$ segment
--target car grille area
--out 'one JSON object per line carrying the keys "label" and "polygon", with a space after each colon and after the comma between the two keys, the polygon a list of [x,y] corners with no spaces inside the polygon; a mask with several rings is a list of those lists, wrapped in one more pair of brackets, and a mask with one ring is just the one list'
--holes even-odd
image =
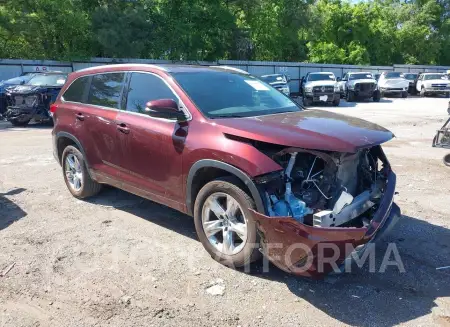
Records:
{"label": "car grille area", "polygon": [[329,94],[333,94],[334,92],[334,86],[314,86],[313,89],[313,93],[314,95]]}
{"label": "car grille area", "polygon": [[372,92],[375,88],[375,84],[373,83],[356,83],[355,85],[355,89],[360,91],[363,92]]}

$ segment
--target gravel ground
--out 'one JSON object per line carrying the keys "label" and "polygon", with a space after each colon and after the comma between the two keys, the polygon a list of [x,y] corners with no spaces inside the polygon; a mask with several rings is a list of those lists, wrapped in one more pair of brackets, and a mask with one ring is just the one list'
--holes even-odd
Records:
{"label": "gravel ground", "polygon": [[380,124],[392,130],[398,137],[384,146],[385,150],[398,176],[397,201],[405,215],[392,234],[376,245],[377,268],[381,262],[389,242],[395,242],[406,271],[402,273],[393,265],[383,273],[369,273],[367,266],[345,274],[329,276],[325,280],[317,281],[291,276],[273,267],[266,273],[261,273],[260,264],[255,264],[251,273],[229,269],[212,260],[197,240],[192,219],[173,210],[109,187],[90,201],[79,201],[71,196],[63,181],[61,169],[52,157],[50,127],[31,124],[28,128],[13,128],[7,123],[0,123],[0,274],[7,273],[0,280],[0,326],[296,326],[339,326],[344,325],[377,326],[405,325],[416,326],[450,326],[450,269],[436,270],[436,267],[450,266],[450,170],[441,163],[446,150],[431,148],[432,136],[445,120],[448,99],[409,98],[405,99],[384,99],[379,103],[342,103],[339,108],[323,107],[319,108],[360,117]]}

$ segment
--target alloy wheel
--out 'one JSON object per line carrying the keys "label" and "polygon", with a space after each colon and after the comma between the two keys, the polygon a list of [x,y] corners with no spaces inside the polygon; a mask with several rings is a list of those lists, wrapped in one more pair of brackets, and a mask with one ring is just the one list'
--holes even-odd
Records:
{"label": "alloy wheel", "polygon": [[71,153],[67,155],[65,162],[65,174],[68,182],[70,186],[74,191],[78,192],[82,188],[82,184],[83,176],[82,168],[78,159],[74,154]]}
{"label": "alloy wheel", "polygon": [[228,194],[220,192],[217,192],[210,195],[206,200],[202,209],[202,227],[210,243],[220,252],[226,255],[233,255],[239,253],[244,247],[247,241],[247,220],[244,215],[243,211],[237,200]]}

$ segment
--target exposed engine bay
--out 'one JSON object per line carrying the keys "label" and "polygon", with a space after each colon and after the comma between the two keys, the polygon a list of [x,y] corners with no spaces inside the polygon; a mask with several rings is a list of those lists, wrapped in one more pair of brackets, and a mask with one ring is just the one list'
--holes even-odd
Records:
{"label": "exposed engine bay", "polygon": [[297,148],[289,148],[270,154],[271,158],[285,169],[282,171],[257,181],[264,199],[268,216],[275,217],[293,217],[297,222],[316,227],[361,227],[368,226],[384,193],[389,166],[380,146],[362,149],[355,153],[345,153],[320,151]]}

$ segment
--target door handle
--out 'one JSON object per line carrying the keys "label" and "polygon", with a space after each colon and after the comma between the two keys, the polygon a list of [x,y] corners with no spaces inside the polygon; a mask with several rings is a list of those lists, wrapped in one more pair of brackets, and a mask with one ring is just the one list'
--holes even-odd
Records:
{"label": "door handle", "polygon": [[77,119],[81,121],[82,121],[86,118],[85,117],[82,113],[77,113],[76,116]]}
{"label": "door handle", "polygon": [[121,132],[125,134],[127,134],[131,131],[130,130],[125,123],[119,123],[121,124],[117,124],[117,129]]}

